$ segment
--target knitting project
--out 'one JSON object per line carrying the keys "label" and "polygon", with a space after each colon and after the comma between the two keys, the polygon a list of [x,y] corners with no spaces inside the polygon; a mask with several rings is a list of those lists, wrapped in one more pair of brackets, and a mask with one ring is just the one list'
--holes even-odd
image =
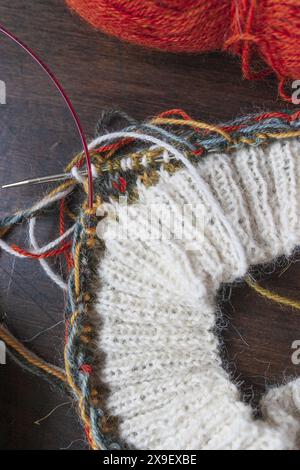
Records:
{"label": "knitting project", "polygon": [[[2,220],[1,225],[4,231],[16,223],[30,219],[31,234],[30,239],[34,241],[34,216],[61,199],[61,217],[67,213],[74,218],[72,251],[68,252],[65,231],[61,230],[61,252],[66,253],[70,269],[68,286],[51,271],[52,279],[68,291],[66,317],[65,378],[77,400],[89,443],[93,449],[108,449],[126,446],[141,449],[299,449],[300,378],[267,391],[261,402],[262,419],[255,418],[251,406],[243,402],[238,388],[222,365],[216,321],[220,313],[217,303],[217,294],[221,285],[245,278],[251,266],[273,261],[281,255],[290,256],[300,241],[300,162],[299,157],[300,113],[268,113],[240,118],[230,124],[214,126],[193,120],[181,110],[171,110],[143,124],[133,124],[123,131],[99,136],[90,145],[94,174],[95,206],[89,210],[85,196],[76,217],[67,208],[67,195],[76,187],[87,189],[86,181],[77,171],[85,163],[82,155],[77,156],[68,167],[72,177],[31,209]],[[35,257],[44,262],[49,250],[39,248],[36,242],[35,250],[21,255]],[[190,208],[184,214],[185,236],[178,236],[183,206]],[[1,240],[1,248],[19,253],[20,249]],[[117,418],[119,443],[111,426],[112,416]],[[202,222],[195,230],[195,222],[200,213]],[[107,397],[102,397],[103,383],[107,388]],[[151,208],[151,224],[147,222]],[[124,204],[125,195],[129,205]]]}

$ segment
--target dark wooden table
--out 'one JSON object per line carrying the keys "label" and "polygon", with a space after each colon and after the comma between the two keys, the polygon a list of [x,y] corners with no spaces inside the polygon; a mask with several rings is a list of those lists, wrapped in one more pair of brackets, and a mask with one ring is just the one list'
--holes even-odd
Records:
{"label": "dark wooden table", "polygon": [[[95,125],[103,108],[119,107],[138,120],[170,108],[182,107],[194,117],[212,122],[231,119],[243,113],[287,107],[278,98],[275,79],[259,83],[250,83],[242,79],[238,60],[219,54],[201,56],[173,55],[150,51],[122,43],[93,30],[68,11],[62,0],[36,0],[30,3],[19,0],[1,0],[0,17],[2,23],[21,38],[39,54],[55,73],[69,94],[79,114],[89,138],[93,136]],[[0,183],[60,172],[73,154],[80,149],[80,142],[73,123],[62,101],[45,76],[26,54],[1,35],[0,40],[0,80],[5,81],[7,88],[7,105],[0,105]],[[244,285],[233,289],[230,301],[224,302],[222,308],[229,325],[224,334],[224,357],[229,361],[231,369],[249,398],[260,394],[268,384],[279,383],[299,373],[300,367],[293,366],[291,359],[293,341],[300,338],[300,312],[280,308],[259,298]],[[68,398],[36,377],[26,373],[8,359],[8,364],[0,367],[0,449],[38,449],[85,448],[82,432],[74,409]],[[58,290],[50,284],[43,274],[37,262],[17,260],[0,253],[0,312],[12,332],[21,339],[30,339],[40,332],[62,320],[64,299]],[[272,267],[261,276],[263,285],[300,300],[300,270],[297,263],[293,263],[285,272],[282,266]],[[63,325],[61,323],[51,330],[28,342],[28,346],[46,359],[57,364],[62,364]],[[46,188],[36,187],[11,191],[1,191],[1,215],[10,213],[33,202]],[[46,240],[55,235],[56,226],[50,227],[46,222],[39,227],[39,238]],[[25,247],[27,236],[23,227],[13,239]],[[58,405],[62,405],[53,414],[38,425],[36,421],[45,416]]]}

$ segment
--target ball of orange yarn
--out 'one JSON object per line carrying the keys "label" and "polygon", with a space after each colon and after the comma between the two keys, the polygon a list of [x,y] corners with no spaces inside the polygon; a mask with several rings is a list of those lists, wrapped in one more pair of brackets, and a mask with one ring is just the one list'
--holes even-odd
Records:
{"label": "ball of orange yarn", "polygon": [[242,56],[244,75],[250,79],[258,75],[251,70],[252,59],[255,53],[260,56],[271,70],[275,71],[280,80],[300,78],[300,47],[297,39],[300,39],[300,9],[299,0],[287,0],[283,1],[273,0],[66,0],[69,6],[93,26],[122,39],[148,47],[175,52],[203,52],[225,49]]}

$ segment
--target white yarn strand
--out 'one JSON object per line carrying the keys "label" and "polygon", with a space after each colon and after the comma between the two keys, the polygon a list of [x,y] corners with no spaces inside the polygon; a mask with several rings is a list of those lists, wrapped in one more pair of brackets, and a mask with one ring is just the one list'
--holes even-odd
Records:
{"label": "white yarn strand", "polygon": [[[41,210],[46,207],[52,203],[60,200],[64,198],[72,192],[74,185],[65,190],[58,193],[51,197],[47,196],[33,206],[31,209],[34,212]],[[64,240],[70,236],[75,230],[75,223],[71,228],[67,230],[64,234],[46,245],[31,252],[32,255],[40,255],[45,253],[53,249],[57,246]],[[23,259],[28,257],[17,252],[10,247],[3,239],[0,239],[0,248],[4,251],[11,255]]]}
{"label": "white yarn strand", "polygon": [[26,256],[19,253],[12,249],[4,240],[0,239],[0,248],[7,253],[15,257],[25,259],[26,257]]}
{"label": "white yarn strand", "polygon": [[31,209],[32,212],[35,212],[45,208],[51,204],[60,200],[64,198],[72,192],[74,188],[74,186],[70,186],[69,188],[56,194],[51,197],[47,196],[45,197],[40,201],[35,204]]}
{"label": "white yarn strand", "polygon": [[[87,180],[87,177],[83,175],[77,167],[78,166],[73,166],[70,173],[70,176],[75,179],[78,183],[84,185]],[[93,179],[97,178],[98,174],[97,170],[94,164],[91,164],[92,175]]]}
{"label": "white yarn strand", "polygon": [[[46,260],[42,259],[39,259],[39,262],[44,271],[49,278],[58,286],[62,289],[62,290],[67,291],[67,285],[58,274],[55,273],[49,265]],[[29,237],[30,243],[34,249],[38,252],[40,249],[36,240],[35,236],[36,218],[32,218],[29,222]],[[74,230],[74,227],[72,227],[72,230]]]}
{"label": "white yarn strand", "polygon": [[[41,255],[49,251],[50,251],[56,247],[73,233],[75,229],[75,223],[71,228],[66,231],[63,235],[59,237],[55,240],[40,248],[34,250],[30,252],[33,256],[38,255],[36,256]],[[7,244],[4,240],[0,239],[0,248],[2,249],[9,254],[16,257],[21,258],[28,258],[28,257],[22,254],[17,252]]]}
{"label": "white yarn strand", "polygon": [[40,255],[45,253],[54,249],[66,239],[70,237],[69,236],[73,234],[74,230],[75,230],[76,224],[75,224],[70,228],[62,235],[53,241],[42,247],[37,249],[33,252],[33,254]]}

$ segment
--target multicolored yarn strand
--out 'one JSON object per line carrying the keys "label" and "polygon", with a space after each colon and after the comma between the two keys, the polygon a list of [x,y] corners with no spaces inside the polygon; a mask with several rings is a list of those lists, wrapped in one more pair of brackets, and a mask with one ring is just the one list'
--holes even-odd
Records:
{"label": "multicolored yarn strand", "polygon": [[[292,113],[266,113],[242,117],[230,123],[216,126],[194,120],[180,109],[166,112],[155,118],[139,125],[133,124],[120,133],[108,134],[97,139],[90,150],[91,160],[98,173],[94,179],[95,203],[93,209],[88,206],[87,184],[74,180],[70,173],[70,179],[43,198],[40,202],[10,217],[5,217],[0,220],[0,228],[2,236],[16,224],[27,222],[45,212],[46,209],[59,203],[60,238],[66,233],[65,216],[75,219],[75,224],[72,234],[72,245],[54,254],[66,255],[68,262],[67,301],[66,309],[65,373],[59,373],[59,380],[67,382],[77,402],[89,445],[93,449],[116,449],[124,446],[117,442],[116,434],[108,430],[109,416],[107,418],[97,378],[94,372],[98,359],[95,354],[93,343],[96,333],[93,314],[93,301],[92,283],[95,266],[100,254],[104,249],[102,242],[97,237],[96,230],[99,220],[98,209],[105,202],[125,194],[131,202],[137,198],[136,187],[138,181],[147,186],[157,184],[159,168],[163,168],[171,173],[176,171],[185,163],[174,158],[164,158],[164,150],[152,142],[163,140],[164,145],[182,153],[187,160],[193,164],[215,152],[225,151],[229,153],[234,149],[246,146],[258,146],[270,141],[300,137],[300,112]],[[57,374],[57,368],[45,366],[44,362],[32,358],[19,343],[12,339],[7,331],[1,328],[0,337],[29,363],[53,375]],[[82,187],[81,200],[77,215],[70,212],[65,198],[76,186]],[[84,165],[83,153],[79,153],[65,170],[70,171],[76,165],[78,169]]]}
{"label": "multicolored yarn strand", "polygon": [[[289,96],[284,91],[285,82],[290,79],[295,80],[300,77],[300,53],[296,42],[300,35],[300,10],[298,0],[287,0],[283,2],[271,0],[167,0],[159,2],[155,0],[133,1],[121,0],[66,0],[68,6],[80,15],[93,26],[121,39],[160,50],[175,52],[205,52],[217,50],[226,50],[241,57],[243,74],[246,79],[260,79],[273,72],[277,75],[280,83],[279,89],[282,97],[289,100]],[[260,70],[252,70],[252,64],[256,55],[268,66]]]}
{"label": "multicolored yarn strand", "polygon": [[66,376],[63,370],[58,367],[46,362],[39,357],[35,354],[30,351],[21,343],[2,325],[0,325],[0,339],[16,354],[15,359],[25,361],[25,364],[29,367],[31,371],[36,371],[41,372],[48,377],[54,378],[55,380],[59,382],[59,385],[66,385]]}

